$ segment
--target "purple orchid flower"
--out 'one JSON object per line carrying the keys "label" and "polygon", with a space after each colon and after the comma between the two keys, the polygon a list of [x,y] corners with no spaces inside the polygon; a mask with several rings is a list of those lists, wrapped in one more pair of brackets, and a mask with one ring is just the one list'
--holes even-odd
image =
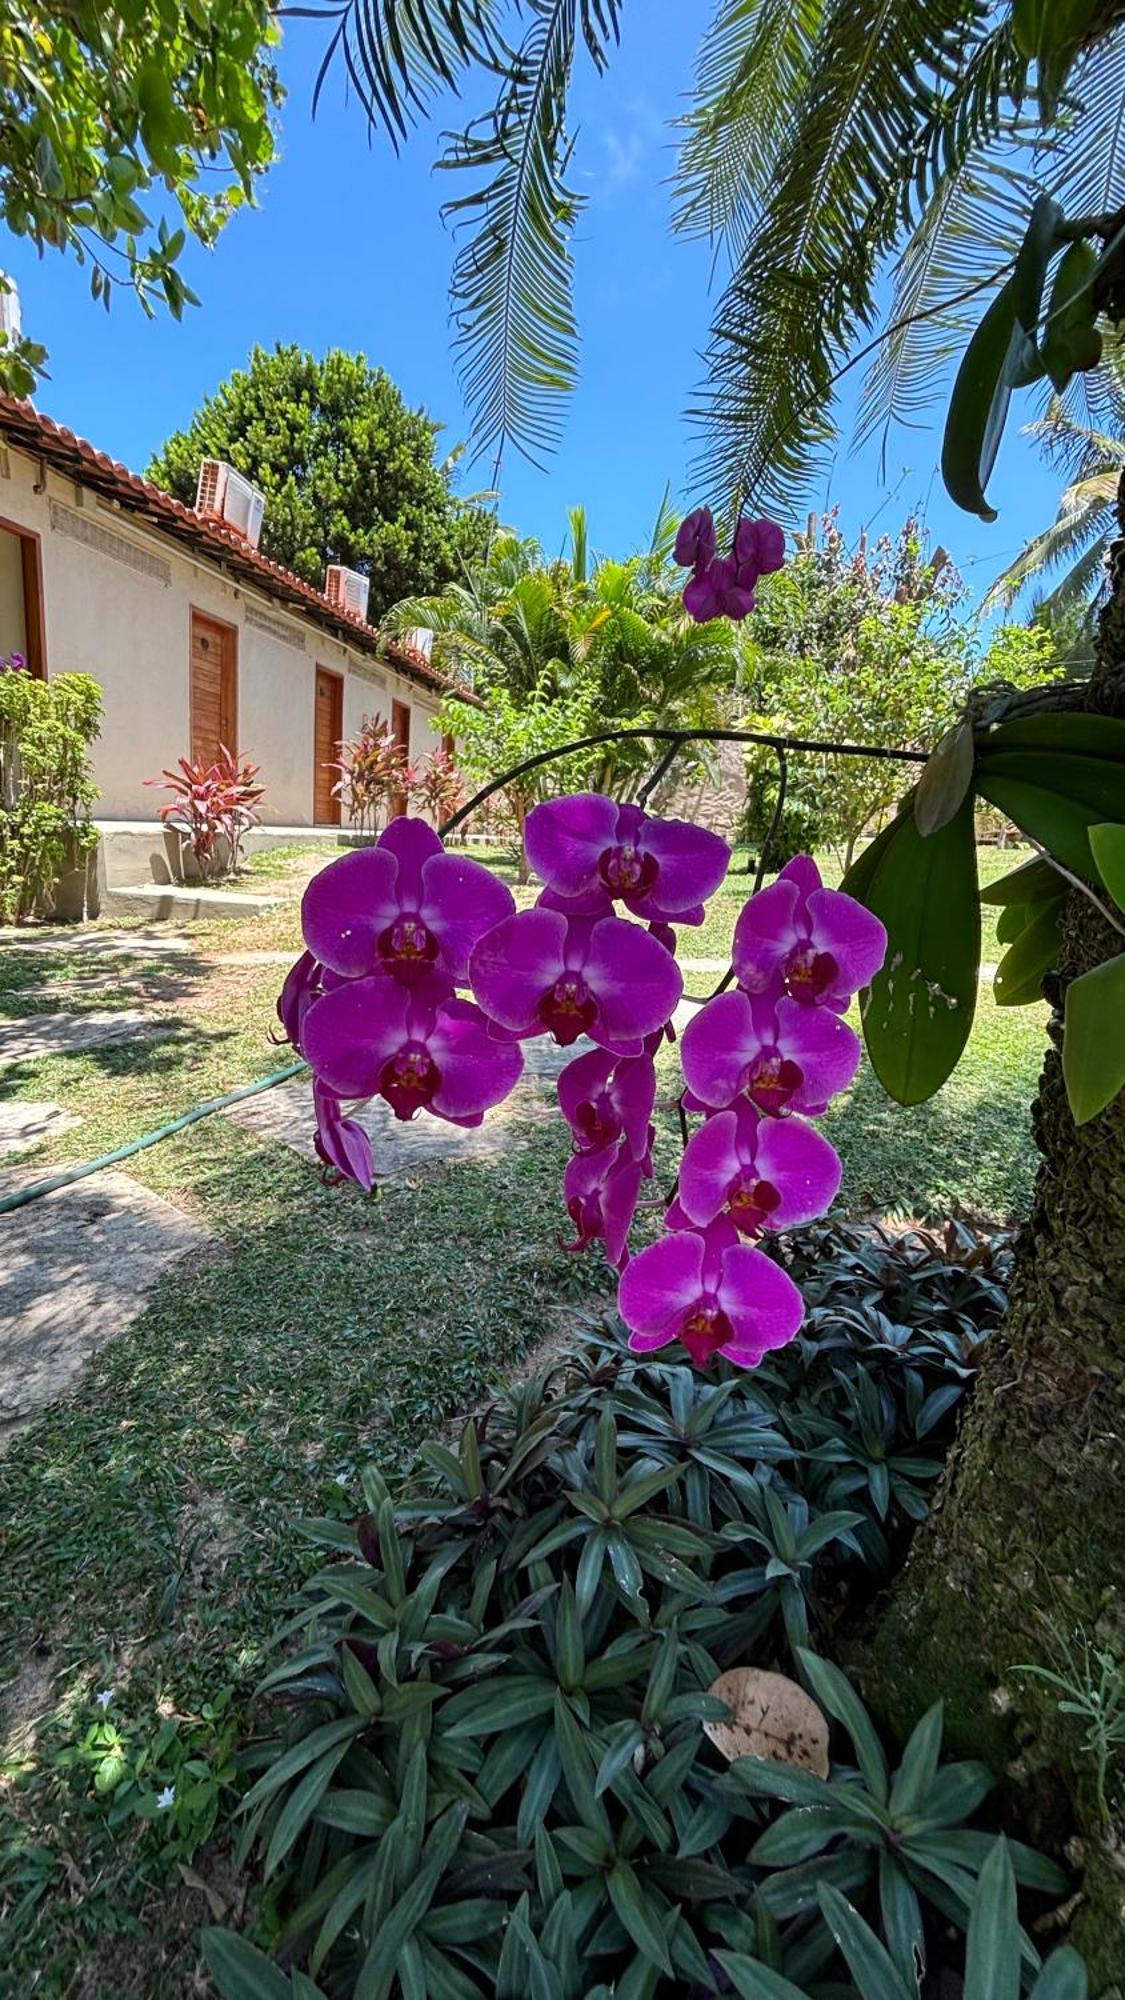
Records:
{"label": "purple orchid flower", "polygon": [[779,987],[793,999],[808,1007],[822,1006],[843,1013],[855,992],[868,985],[883,965],[888,938],[881,921],[850,895],[824,888],[815,861],[802,854],[789,862],[776,881],[747,901],[735,926],[732,957],[738,983],[751,995]]}
{"label": "purple orchid flower", "polygon": [[276,1004],[276,1011],[283,1030],[284,1039],[300,1051],[303,1020],[308,1008],[323,992],[322,980],[323,968],[311,952],[305,951],[287,974]]}
{"label": "purple orchid flower", "polygon": [[618,1145],[612,1143],[594,1152],[576,1154],[568,1161],[564,1176],[563,1191],[567,1209],[577,1234],[573,1242],[559,1244],[566,1251],[580,1251],[596,1240],[604,1241],[606,1260],[614,1269],[622,1269],[628,1258],[628,1236],[635,1213],[642,1179],[652,1170],[648,1160],[632,1156],[627,1140]]}
{"label": "purple orchid flower", "polygon": [[689,1225],[705,1227],[726,1210],[741,1235],[754,1236],[766,1229],[778,1230],[798,1226],[824,1213],[831,1206],[841,1182],[841,1162],[827,1139],[799,1118],[773,1119],[762,1117],[745,1097],[713,1116],[692,1135],[681,1160],[678,1204]]}
{"label": "purple orchid flower", "polygon": [[714,833],[683,821],[652,818],[636,805],[620,805],[603,794],[589,793],[541,803],[529,814],[524,831],[527,857],[553,898],[589,899],[601,892],[621,900],[634,915],[653,923],[702,921],[704,903],[723,882],[730,860],[730,846]]}
{"label": "purple orchid flower", "polygon": [[749,615],[756,608],[752,584],[745,586],[740,577],[739,565],[732,556],[713,561],[709,567],[695,574],[684,589],[683,604],[696,623],[705,623],[722,615],[738,621]]}
{"label": "purple orchid flower", "polygon": [[362,978],[384,969],[405,983],[418,981],[437,968],[456,985],[467,984],[469,955],[476,940],[516,908],[511,891],[481,864],[446,852],[438,835],[422,820],[402,817],[382,832],[375,846],[344,855],[312,878],[302,902],[302,925],[307,947],[326,967],[348,978]]}
{"label": "purple orchid flower", "polygon": [[706,567],[713,561],[716,551],[716,534],[713,516],[709,507],[704,506],[691,512],[681,523],[676,536],[673,553],[675,562],[682,567],[692,567],[698,571]]}
{"label": "purple orchid flower", "polygon": [[733,554],[739,569],[752,569],[756,577],[774,572],[783,566],[785,558],[785,539],[783,530],[774,522],[763,518],[758,520],[740,519],[734,535]]}
{"label": "purple orchid flower", "polygon": [[316,1119],[315,1146],[318,1156],[326,1166],[343,1176],[355,1180],[369,1193],[375,1177],[373,1153],[370,1137],[359,1122],[342,1114],[340,1099],[314,1077],[313,1096]]}
{"label": "purple orchid flower", "polygon": [[725,1218],[719,1218],[704,1232],[677,1230],[638,1252],[627,1267],[619,1283],[618,1308],[630,1331],[629,1347],[635,1352],[651,1352],[678,1338],[696,1366],[706,1366],[719,1353],[739,1366],[755,1367],[767,1352],[786,1344],[797,1333],[804,1316],[804,1302],[793,1280],[762,1252],[740,1241],[736,1228]]}
{"label": "purple orchid flower", "polygon": [[582,1033],[619,1056],[642,1055],[644,1038],[668,1021],[682,993],[682,973],[661,944],[638,926],[613,916],[595,920],[568,918],[556,910],[537,908],[506,918],[477,943],[470,958],[470,979],[475,998],[494,1023],[517,1038],[549,1033],[562,1046],[570,1046]]}
{"label": "purple orchid flower", "polygon": [[851,1083],[860,1062],[860,1042],[846,1022],[829,1009],[807,1007],[788,997],[751,996],[737,989],[712,998],[688,1024],[682,1038],[681,1051],[684,1077],[693,1099],[712,1109],[724,1109],[745,1093],[756,1108],[773,1116],[794,1112],[814,1116],[825,1110],[831,1097]]}
{"label": "purple orchid flower", "polygon": [[399,1119],[409,1120],[422,1108],[456,1125],[477,1126],[485,1111],[509,1096],[523,1069],[522,1053],[510,1042],[495,1040],[479,1007],[455,997],[450,984],[435,973],[416,987],[404,986],[386,973],[342,983],[310,1006],[303,1024],[303,1050],[319,1081],[338,1097],[352,1100],[382,1095]]}
{"label": "purple orchid flower", "polygon": [[651,1120],[656,1091],[656,1071],[651,1055],[618,1059],[604,1049],[595,1049],[571,1061],[558,1077],[558,1102],[572,1131],[577,1152],[590,1153],[623,1139],[631,1158],[640,1159],[649,1151]]}

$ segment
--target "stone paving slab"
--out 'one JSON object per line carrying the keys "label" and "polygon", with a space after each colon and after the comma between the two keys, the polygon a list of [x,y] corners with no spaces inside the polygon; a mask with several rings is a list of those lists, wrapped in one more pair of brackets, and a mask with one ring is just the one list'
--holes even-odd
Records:
{"label": "stone paving slab", "polygon": [[0,1155],[10,1152],[26,1150],[82,1121],[56,1103],[17,1099],[0,1102]]}
{"label": "stone paving slab", "polygon": [[187,938],[161,930],[85,930],[72,927],[38,930],[11,926],[0,928],[0,952],[75,954],[94,959],[104,956],[137,955],[172,955],[197,953],[197,947]]}
{"label": "stone paving slab", "polygon": [[[208,1235],[195,1221],[124,1174],[107,1169],[0,1218],[0,1449],[44,1407],[66,1393],[96,1350],[122,1331],[142,1308],[144,1296],[170,1262],[201,1245]],[[0,1196],[43,1176],[42,1171],[23,1168],[0,1173]]]}
{"label": "stone paving slab", "polygon": [[[381,1180],[404,1177],[433,1164],[495,1159],[509,1149],[516,1124],[546,1119],[553,1109],[546,1093],[525,1077],[504,1104],[487,1114],[481,1127],[463,1128],[427,1115],[408,1121],[397,1120],[383,1100],[374,1100],[353,1114],[372,1139],[376,1176]],[[311,1083],[303,1076],[236,1105],[224,1114],[259,1137],[286,1145],[310,1161],[316,1161]]]}
{"label": "stone paving slab", "polygon": [[[96,1046],[131,1038],[139,1034],[149,1037],[160,1030],[159,1018],[138,1009],[97,1010],[82,1014],[63,1013],[25,1017],[0,1026],[0,1067],[37,1058],[81,1051]],[[166,1027],[161,1031],[166,1034],[171,1031]]]}

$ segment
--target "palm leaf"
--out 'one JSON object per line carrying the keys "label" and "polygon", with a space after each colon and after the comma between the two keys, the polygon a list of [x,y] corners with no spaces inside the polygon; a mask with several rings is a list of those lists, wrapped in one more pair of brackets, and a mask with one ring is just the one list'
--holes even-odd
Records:
{"label": "palm leaf", "polygon": [[561,404],[577,380],[577,336],[572,295],[569,238],[582,203],[565,181],[571,151],[566,132],[567,100],[579,26],[596,65],[605,64],[608,32],[616,33],[620,0],[525,0],[531,22],[520,46],[506,52],[504,85],[493,109],[450,140],[439,165],[484,177],[478,188],[446,204],[445,215],[477,224],[455,259],[452,300],[462,383],[474,417],[473,448],[494,451],[497,465],[508,442],[535,462],[558,438]]}
{"label": "palm leaf", "polygon": [[715,18],[700,47],[692,108],[682,122],[676,226],[687,234],[707,236],[734,261],[741,257],[755,203],[763,197],[807,78],[815,44],[826,10],[826,0],[720,0]]}
{"label": "palm leaf", "polygon": [[720,304],[708,356],[711,380],[703,413],[708,436],[707,464],[716,487],[787,512],[812,475],[834,428],[830,408],[832,372],[856,334],[873,321],[875,278],[880,259],[893,245],[911,195],[924,87],[919,79],[955,75],[967,41],[983,37],[988,8],[979,0],[935,0],[923,10],[912,0],[835,0],[818,39],[804,92],[777,162],[773,188],[751,213],[747,247]]}

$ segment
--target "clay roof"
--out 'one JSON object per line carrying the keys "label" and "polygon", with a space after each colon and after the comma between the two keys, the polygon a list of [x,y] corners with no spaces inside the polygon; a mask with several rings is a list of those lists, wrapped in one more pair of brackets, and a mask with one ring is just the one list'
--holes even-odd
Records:
{"label": "clay roof", "polygon": [[419,652],[396,639],[384,638],[376,628],[332,603],[327,596],[247,543],[229,524],[203,516],[36,410],[32,404],[0,393],[0,432],[11,444],[43,460],[55,470],[93,490],[199,554],[258,587],[264,594],[307,616],[356,649],[382,659],[423,686],[439,693],[459,690]]}

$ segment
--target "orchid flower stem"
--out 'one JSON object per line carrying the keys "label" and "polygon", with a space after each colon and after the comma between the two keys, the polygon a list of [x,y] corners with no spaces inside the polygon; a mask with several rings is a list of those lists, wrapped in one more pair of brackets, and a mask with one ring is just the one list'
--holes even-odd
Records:
{"label": "orchid flower stem", "polygon": [[1076,874],[1070,870],[1038,842],[1025,835],[1029,845],[1044,860],[1073,888],[1089,900],[1107,925],[1125,938],[1125,925],[1102,901],[1095,891]]}
{"label": "orchid flower stem", "polygon": [[921,765],[926,763],[928,753],[883,746],[864,746],[785,736],[733,728],[680,730],[634,727],[603,732],[533,755],[486,784],[437,829],[444,840],[477,808],[514,781],[554,761],[609,743],[633,740],[674,743],[679,749],[690,743],[742,742],[781,750],[826,755],[859,756],[879,760]]}

